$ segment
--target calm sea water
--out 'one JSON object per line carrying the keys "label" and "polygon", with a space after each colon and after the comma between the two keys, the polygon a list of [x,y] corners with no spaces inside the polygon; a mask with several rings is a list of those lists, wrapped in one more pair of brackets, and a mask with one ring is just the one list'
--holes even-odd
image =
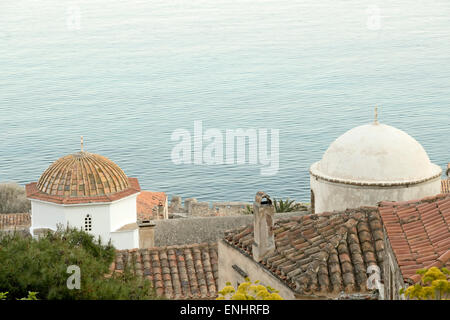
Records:
{"label": "calm sea water", "polygon": [[[142,188],[206,200],[252,200],[256,191],[262,189],[274,196],[309,200],[308,167],[319,159],[330,143],[350,128],[373,121],[373,106],[380,106],[380,121],[406,131],[423,145],[433,162],[443,167],[449,161],[450,111],[450,2],[446,0],[409,1],[313,0],[290,1],[184,0],[120,1],[0,0],[0,181],[16,181],[22,184],[37,180],[42,172],[57,158],[79,150],[80,135],[84,136],[86,150],[106,156],[120,165],[129,176],[139,177]],[[275,176],[262,176],[258,165],[228,165],[212,166],[174,165],[170,156],[175,143],[170,138],[172,131],[183,128],[193,132],[194,120],[202,120],[204,129],[269,128],[280,129],[280,169]],[[379,28],[368,22],[371,4],[378,6],[381,18]]]}

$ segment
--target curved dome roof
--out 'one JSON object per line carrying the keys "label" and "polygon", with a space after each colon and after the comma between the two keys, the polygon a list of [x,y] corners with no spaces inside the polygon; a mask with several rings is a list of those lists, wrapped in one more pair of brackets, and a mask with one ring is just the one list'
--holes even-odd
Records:
{"label": "curved dome roof", "polygon": [[391,126],[376,123],[357,126],[343,134],[330,145],[320,161],[312,165],[310,170],[312,174],[332,181],[353,182],[371,184],[394,184],[417,183],[439,176],[442,170],[438,165],[432,164],[425,150],[416,140],[406,133]]}
{"label": "curved dome roof", "polygon": [[130,187],[128,178],[119,166],[107,158],[103,156],[82,151],[77,153],[65,156],[54,162],[42,175],[37,183],[37,189],[45,194],[62,197],[71,197],[75,198],[82,197],[93,197],[112,194],[122,191]]}

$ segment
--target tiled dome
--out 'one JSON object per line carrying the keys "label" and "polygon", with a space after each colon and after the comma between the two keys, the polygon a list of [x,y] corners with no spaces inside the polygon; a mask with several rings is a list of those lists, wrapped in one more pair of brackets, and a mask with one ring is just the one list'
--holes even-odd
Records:
{"label": "tiled dome", "polygon": [[112,194],[122,191],[130,187],[128,178],[120,167],[110,160],[103,156],[82,151],[77,153],[65,156],[54,162],[42,175],[37,183],[37,189],[46,194],[54,196],[75,198],[84,197],[93,197]]}

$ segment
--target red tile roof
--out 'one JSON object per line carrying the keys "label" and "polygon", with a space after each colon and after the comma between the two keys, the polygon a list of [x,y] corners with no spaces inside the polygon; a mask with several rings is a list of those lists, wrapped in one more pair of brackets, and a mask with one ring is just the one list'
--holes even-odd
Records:
{"label": "red tile roof", "polygon": [[9,214],[0,214],[0,229],[12,229],[16,228],[21,229],[29,228],[31,225],[31,218],[29,213],[13,213]]}
{"label": "red tile roof", "polygon": [[[384,256],[384,245],[381,221],[376,207],[366,207],[353,210],[347,210],[343,212],[324,213],[293,217],[275,222],[273,230],[275,237],[275,251],[263,258],[262,266],[300,295],[321,296],[327,297],[335,296],[342,291],[349,293],[361,293],[368,292],[366,271],[369,265],[377,265],[381,270]],[[239,250],[245,255],[252,257],[253,225],[236,230],[227,232],[224,241]]]}
{"label": "red tile roof", "polygon": [[127,177],[119,166],[104,156],[82,151],[65,156],[52,163],[46,171],[42,175],[37,183],[37,189],[46,194],[63,197],[84,197],[101,196],[107,194],[112,194],[129,188],[129,182]]}
{"label": "red tile roof", "polygon": [[136,193],[140,192],[140,186],[137,178],[128,178],[129,187],[121,191],[112,194],[108,194],[96,196],[71,197],[67,197],[47,194],[41,191],[37,188],[37,183],[35,182],[27,184],[26,187],[27,198],[35,199],[45,201],[61,204],[70,204],[89,203],[93,203],[110,202],[118,200]]}
{"label": "red tile roof", "polygon": [[416,273],[417,269],[427,268],[431,266],[447,266],[450,262],[450,194],[441,194],[436,196],[422,199],[403,202],[381,202],[379,209],[388,237],[404,279],[416,282],[421,278]]}
{"label": "red tile roof", "polygon": [[441,180],[441,193],[450,193],[450,179],[443,179],[445,180]]}
{"label": "red tile roof", "polygon": [[157,211],[156,210],[159,205],[165,205],[166,203],[167,195],[163,192],[141,191],[137,198],[137,211],[138,219],[143,220],[151,220],[156,218]]}
{"label": "red tile roof", "polygon": [[122,273],[125,267],[130,267],[134,273],[150,280],[156,290],[158,295],[163,295],[170,299],[212,299],[217,296],[218,270],[218,259],[217,244],[210,244],[204,243],[200,244],[185,245],[177,246],[157,247],[146,249],[134,249],[117,251],[116,258],[109,270]]}

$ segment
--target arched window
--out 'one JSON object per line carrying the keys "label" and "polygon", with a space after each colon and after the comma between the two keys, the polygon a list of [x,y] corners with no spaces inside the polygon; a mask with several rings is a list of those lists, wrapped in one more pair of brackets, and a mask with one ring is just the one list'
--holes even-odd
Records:
{"label": "arched window", "polygon": [[311,188],[311,213],[314,214],[315,212],[315,197],[314,192]]}
{"label": "arched window", "polygon": [[90,215],[88,213],[85,218],[84,227],[85,231],[92,231],[92,219]]}

